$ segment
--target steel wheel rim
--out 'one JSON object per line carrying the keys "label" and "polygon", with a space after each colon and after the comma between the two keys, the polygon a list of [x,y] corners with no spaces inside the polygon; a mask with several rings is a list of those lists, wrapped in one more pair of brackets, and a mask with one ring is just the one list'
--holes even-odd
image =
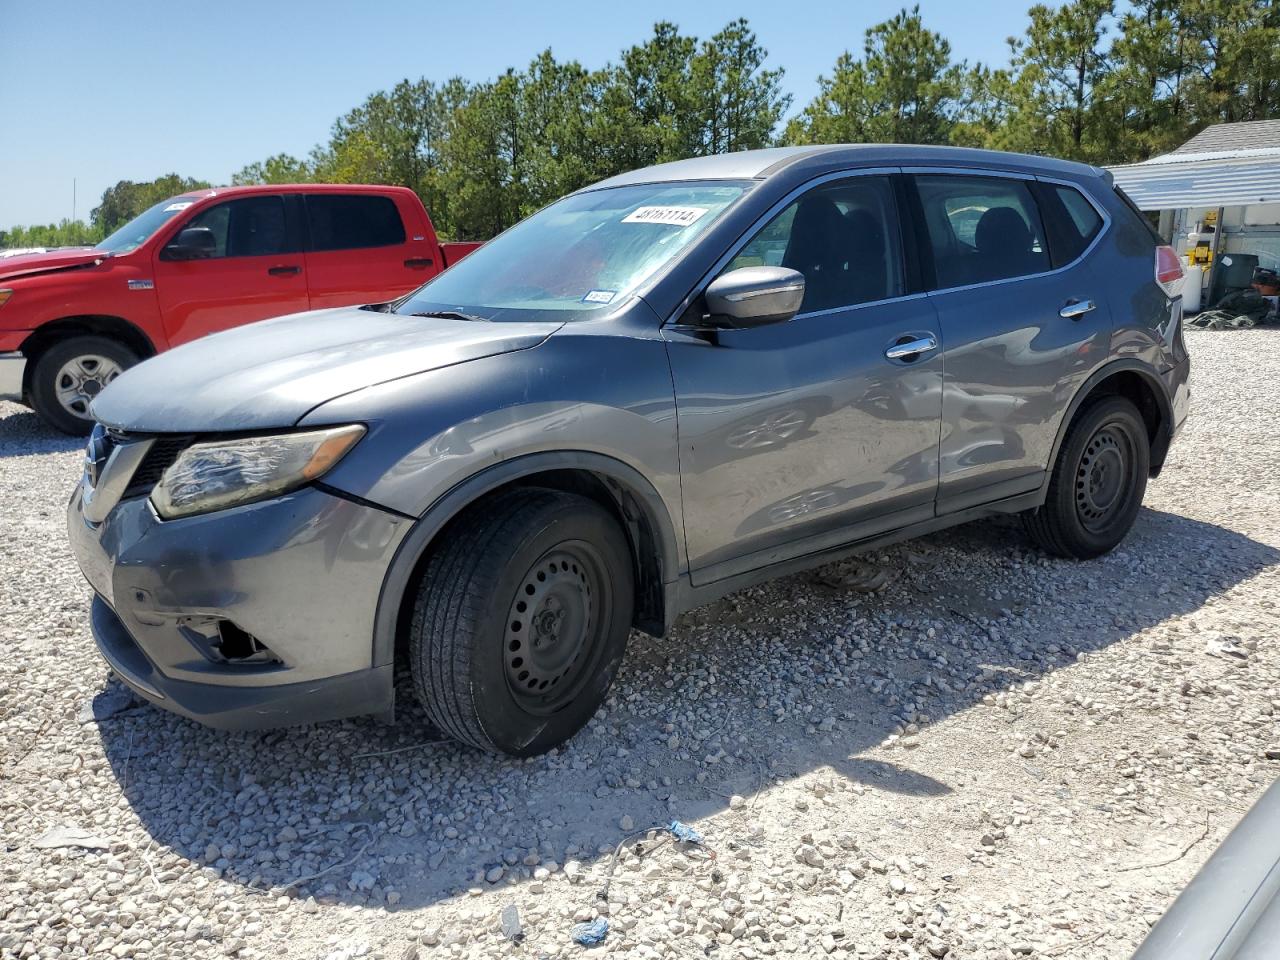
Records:
{"label": "steel wheel rim", "polygon": [[87,354],[71,358],[59,368],[54,380],[56,400],[65,411],[80,419],[90,419],[89,407],[94,398],[111,382],[123,372],[123,368],[116,360],[97,354]]}
{"label": "steel wheel rim", "polygon": [[542,555],[523,575],[509,608],[503,647],[504,672],[510,694],[526,712],[550,715],[568,704],[590,676],[601,645],[602,625],[607,617],[608,600],[603,563],[594,548],[582,541],[571,541],[557,545]]}
{"label": "steel wheel rim", "polygon": [[1117,424],[1106,424],[1098,429],[1090,439],[1083,452],[1076,473],[1076,502],[1078,515],[1083,526],[1092,532],[1099,532],[1111,522],[1125,504],[1131,484],[1132,465],[1134,461],[1132,441],[1127,432]]}

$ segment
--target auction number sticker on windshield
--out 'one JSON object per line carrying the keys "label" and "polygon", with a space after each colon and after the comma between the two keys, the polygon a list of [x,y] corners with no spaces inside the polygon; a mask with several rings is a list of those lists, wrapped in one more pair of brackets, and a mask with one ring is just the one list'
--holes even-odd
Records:
{"label": "auction number sticker on windshield", "polygon": [[582,302],[606,304],[611,302],[616,295],[616,291],[610,290],[591,290],[582,298]]}
{"label": "auction number sticker on windshield", "polygon": [[164,208],[164,212],[171,212],[180,211],[185,209],[192,205],[195,201],[184,201],[180,202],[175,202],[168,205]]}
{"label": "auction number sticker on windshield", "polygon": [[667,225],[686,226],[693,224],[708,212],[707,208],[684,206],[641,206],[622,219],[621,223],[654,223]]}

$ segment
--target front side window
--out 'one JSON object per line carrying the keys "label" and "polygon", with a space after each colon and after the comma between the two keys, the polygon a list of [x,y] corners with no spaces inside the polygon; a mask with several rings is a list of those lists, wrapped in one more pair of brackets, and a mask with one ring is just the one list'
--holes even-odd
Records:
{"label": "front side window", "polygon": [[318,251],[367,248],[400,244],[405,241],[405,232],[399,213],[393,200],[384,196],[313,194],[306,197],[307,215],[311,238],[311,250]]}
{"label": "front side window", "polygon": [[916,180],[934,263],[938,289],[1013,278],[1049,271],[1050,263],[1039,212],[1025,182],[1010,179],[961,175],[919,175]]}
{"label": "front side window", "polygon": [[801,313],[817,312],[900,296],[903,292],[893,195],[888,178],[864,175],[815,188],[788,206],[748,242],[722,272],[758,265],[790,267],[804,275],[806,284]]}
{"label": "front side window", "polygon": [[448,311],[478,316],[488,320],[578,320],[623,302],[636,289],[659,272],[718,219],[749,188],[747,183],[718,181],[626,185],[571,195],[540,211],[483,246],[396,305],[395,312],[405,314]]}
{"label": "front side window", "polygon": [[231,257],[262,256],[291,252],[295,249],[289,242],[283,198],[274,195],[250,197],[228,201],[202,210],[184,226],[182,233],[192,230],[201,231],[203,242],[197,247],[201,252],[195,259],[217,259]]}

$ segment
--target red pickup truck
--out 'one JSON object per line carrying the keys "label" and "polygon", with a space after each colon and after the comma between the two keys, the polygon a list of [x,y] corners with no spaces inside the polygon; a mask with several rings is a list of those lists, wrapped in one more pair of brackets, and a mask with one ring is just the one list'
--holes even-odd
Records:
{"label": "red pickup truck", "polygon": [[91,248],[0,258],[0,397],[29,404],[51,425],[69,434],[87,434],[91,425],[88,409],[93,397],[124,369],[156,353],[213,332],[275,316],[309,310],[387,301],[413,290],[479,245],[475,243],[441,243],[418,196],[406,187],[307,184],[220,188],[192,192],[158,203]]}

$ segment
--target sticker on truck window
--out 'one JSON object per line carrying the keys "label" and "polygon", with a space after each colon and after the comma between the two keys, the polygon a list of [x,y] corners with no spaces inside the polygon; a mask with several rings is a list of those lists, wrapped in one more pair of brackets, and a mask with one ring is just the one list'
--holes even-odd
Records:
{"label": "sticker on truck window", "polygon": [[169,204],[164,208],[164,212],[174,212],[183,210],[191,206],[195,201],[184,201],[182,202],[176,202]]}
{"label": "sticker on truck window", "polygon": [[610,303],[616,295],[616,291],[610,290],[590,290],[582,299],[583,302],[605,304]]}
{"label": "sticker on truck window", "polygon": [[694,223],[708,212],[707,208],[684,206],[641,206],[622,219],[621,223],[651,223],[680,226],[687,226]]}

